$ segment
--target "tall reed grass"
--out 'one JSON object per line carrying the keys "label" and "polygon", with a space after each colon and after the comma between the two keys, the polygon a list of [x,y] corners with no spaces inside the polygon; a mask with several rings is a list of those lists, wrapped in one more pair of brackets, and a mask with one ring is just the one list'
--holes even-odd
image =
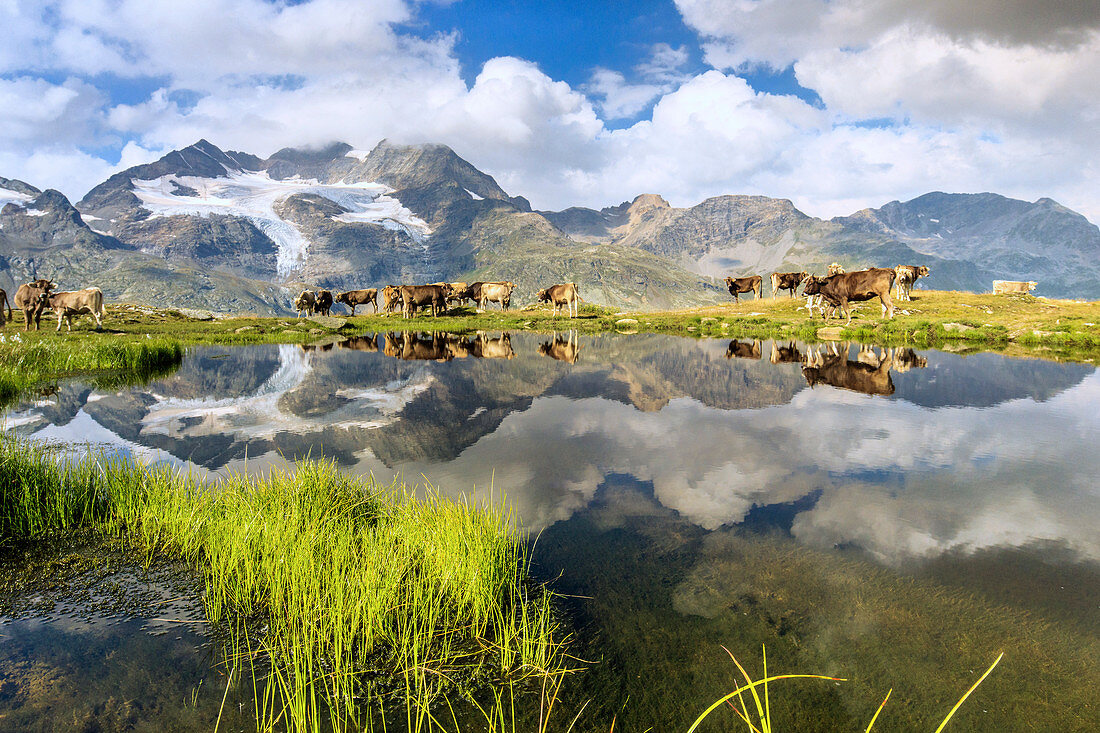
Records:
{"label": "tall reed grass", "polygon": [[291,472],[274,471],[260,478],[234,474],[216,484],[206,484],[173,470],[93,457],[56,459],[35,446],[0,436],[0,542],[88,526],[119,534],[147,557],[183,558],[205,576],[205,604],[210,621],[231,630],[237,669],[262,670],[259,727],[301,731],[358,729],[362,714],[387,696],[401,698],[410,715],[430,718],[429,708],[443,694],[492,683],[562,675],[566,665],[550,591],[527,582],[528,554],[514,524],[503,510],[434,498],[417,499],[400,484],[384,488],[342,474],[331,462],[303,461]]}

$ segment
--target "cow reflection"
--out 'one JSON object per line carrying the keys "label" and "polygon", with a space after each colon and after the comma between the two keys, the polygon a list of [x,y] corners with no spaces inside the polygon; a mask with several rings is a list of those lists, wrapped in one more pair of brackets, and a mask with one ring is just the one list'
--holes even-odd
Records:
{"label": "cow reflection", "polygon": [[373,334],[368,336],[358,336],[349,338],[339,342],[340,348],[373,353],[379,350],[378,342]]}
{"label": "cow reflection", "polygon": [[897,347],[891,350],[892,366],[895,372],[902,373],[908,372],[912,368],[926,368],[928,359],[915,353],[911,348],[903,347]]}
{"label": "cow reflection", "polygon": [[479,333],[470,345],[470,353],[477,358],[497,358],[512,359],[515,355],[509,333],[502,333],[499,337],[494,339]]}
{"label": "cow reflection", "polygon": [[580,345],[577,340],[577,331],[569,331],[567,337],[555,333],[553,340],[542,343],[538,348],[539,354],[574,365],[579,358]]}
{"label": "cow reflection", "polygon": [[819,384],[823,384],[871,395],[889,396],[896,391],[890,375],[891,360],[885,348],[880,355],[871,350],[861,349],[855,361],[848,359],[848,349],[838,350],[833,343],[827,350],[820,347],[815,351],[812,347],[807,355],[806,364],[802,369],[804,377],[811,388]]}
{"label": "cow reflection", "polygon": [[322,352],[333,350],[334,345],[334,341],[321,344],[300,344],[300,349],[305,352],[323,351]]}
{"label": "cow reflection", "polygon": [[782,346],[777,342],[773,342],[770,358],[771,364],[790,363],[801,363],[805,358],[794,342],[789,342],[787,346]]}
{"label": "cow reflection", "polygon": [[511,345],[510,334],[504,333],[495,339],[482,334],[469,338],[443,333],[390,333],[384,335],[382,350],[386,356],[406,360],[421,360],[450,361],[456,358],[465,358],[471,356],[477,358],[513,358],[515,353]]}
{"label": "cow reflection", "polygon": [[757,339],[750,343],[746,341],[731,340],[727,349],[726,356],[727,359],[732,358],[761,359],[762,354],[761,341]]}

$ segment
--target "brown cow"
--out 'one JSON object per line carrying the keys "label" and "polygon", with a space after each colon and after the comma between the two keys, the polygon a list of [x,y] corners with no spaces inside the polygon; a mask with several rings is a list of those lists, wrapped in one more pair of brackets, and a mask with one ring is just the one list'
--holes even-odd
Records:
{"label": "brown cow", "polygon": [[468,284],[464,282],[439,282],[430,284],[434,285],[443,286],[445,285],[450,287],[451,291],[447,298],[448,303],[456,302],[462,304],[470,297],[467,293],[468,289]]}
{"label": "brown cow", "polygon": [[563,304],[567,309],[570,318],[575,317],[578,313],[580,296],[578,287],[572,282],[561,284],[556,284],[541,290],[537,293],[537,301],[542,302],[550,302],[553,307],[553,312],[555,316],[559,315]]}
{"label": "brown cow", "polygon": [[552,343],[551,341],[543,342],[538,348],[539,354],[574,365],[578,360],[581,347],[577,340],[577,331],[570,331],[567,338],[555,333]]}
{"label": "brown cow", "polygon": [[791,297],[794,297],[796,291],[799,286],[809,276],[808,272],[801,272],[777,273],[771,273],[772,297],[774,299],[780,290],[789,290]]}
{"label": "brown cow", "polygon": [[0,289],[0,308],[0,328],[6,323],[4,316],[3,309],[6,305],[8,311],[7,320],[12,320],[12,309],[7,297],[6,291]]}
{"label": "brown cow", "polygon": [[912,286],[918,278],[927,276],[930,272],[927,266],[900,265],[895,268],[896,278],[896,296],[899,301],[911,301],[910,293]]}
{"label": "brown cow", "polygon": [[993,295],[1010,294],[1026,294],[1037,287],[1037,282],[1033,281],[1015,281],[993,280]]}
{"label": "brown cow", "polygon": [[[813,318],[813,313],[815,308],[819,310],[824,314],[823,297],[818,293],[813,295],[807,295],[807,301],[806,308],[811,319]],[[832,262],[827,269],[827,275],[832,275],[844,273],[845,269],[837,262]]]}
{"label": "brown cow", "polygon": [[735,303],[739,303],[739,294],[743,293],[754,292],[756,300],[762,297],[762,277],[758,275],[753,275],[748,277],[738,278],[725,277],[725,282],[730,293],[735,299]]}
{"label": "brown cow", "polygon": [[339,342],[340,348],[373,353],[379,350],[378,344],[374,335],[362,336],[351,337]]}
{"label": "brown cow", "polygon": [[359,305],[371,304],[376,315],[378,312],[378,301],[377,299],[378,291],[375,287],[370,289],[365,289],[339,292],[335,297],[333,301],[345,304],[351,309],[351,315],[355,316],[355,308]]}
{"label": "brown cow", "polygon": [[414,318],[418,307],[429,306],[433,317],[446,310],[446,300],[450,292],[450,285],[399,286],[398,290],[402,302],[403,318]]}
{"label": "brown cow", "polygon": [[389,313],[393,312],[401,301],[399,290],[399,286],[387,285],[382,290],[382,305],[384,312]]}
{"label": "brown cow", "polygon": [[726,359],[735,358],[742,358],[758,360],[762,357],[761,340],[754,340],[752,343],[735,340],[731,340],[728,346],[726,354]]}
{"label": "brown cow", "polygon": [[300,319],[304,313],[312,315],[316,308],[316,296],[314,292],[310,291],[302,291],[295,299],[293,304],[297,312],[297,317]]}
{"label": "brown cow", "polygon": [[845,349],[844,353],[828,354],[820,351],[810,356],[802,370],[808,385],[812,388],[819,384],[823,384],[871,395],[892,395],[895,390],[890,374],[891,359],[883,358],[877,367],[857,361],[848,360]]}
{"label": "brown cow", "polygon": [[13,300],[16,307],[24,313],[25,331],[29,331],[33,321],[35,330],[39,329],[41,316],[47,304],[46,300],[50,291],[56,286],[49,279],[41,279],[21,285],[17,290]]}
{"label": "brown cow", "polygon": [[57,332],[61,330],[62,321],[64,321],[71,332],[71,321],[73,316],[85,314],[91,314],[97,323],[97,330],[102,330],[103,302],[103,293],[97,286],[77,291],[65,291],[57,292],[47,296],[48,305],[58,316]]}
{"label": "brown cow", "polygon": [[328,290],[318,290],[316,293],[316,303],[315,310],[324,316],[329,316],[334,301],[332,292]]}
{"label": "brown cow", "polygon": [[848,319],[845,325],[850,324],[852,316],[850,302],[865,301],[877,297],[881,300],[884,317],[892,318],[894,309],[890,294],[896,274],[894,270],[882,268],[868,268],[870,269],[834,275],[823,278],[811,277],[807,279],[804,295],[814,295],[820,293],[829,305],[830,314],[826,315],[823,311],[823,318],[827,321],[837,307],[846,314]]}
{"label": "brown cow", "polygon": [[467,289],[469,296],[477,302],[479,311],[484,311],[486,302],[496,302],[500,303],[502,311],[506,311],[510,304],[510,297],[516,285],[509,281],[475,283]]}

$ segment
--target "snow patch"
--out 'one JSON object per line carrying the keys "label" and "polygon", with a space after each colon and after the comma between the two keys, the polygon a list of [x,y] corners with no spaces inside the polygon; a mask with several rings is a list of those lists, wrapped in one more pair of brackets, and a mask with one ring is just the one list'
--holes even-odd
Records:
{"label": "snow patch", "polygon": [[27,204],[33,200],[33,196],[12,190],[0,187],[0,210],[9,203],[12,203],[25,208]]}
{"label": "snow patch", "polygon": [[345,157],[350,157],[358,159],[361,162],[365,162],[371,151],[359,150],[351,150],[346,153]]}
{"label": "snow patch", "polygon": [[930,218],[929,221],[935,223],[940,223],[940,220],[935,218]]}
{"label": "snow patch", "polygon": [[473,192],[468,189],[464,189],[471,197],[474,200],[484,200],[484,197],[481,196]]}
{"label": "snow patch", "polygon": [[23,213],[29,216],[33,216],[38,217],[44,216],[48,213],[44,210],[36,209],[26,209]]}
{"label": "snow patch", "polygon": [[[132,179],[133,192],[154,217],[180,215],[208,216],[214,214],[238,216],[249,220],[278,245],[277,272],[280,277],[286,277],[303,266],[308,254],[309,241],[295,224],[281,218],[274,210],[275,204],[297,194],[312,194],[328,199],[348,211],[334,218],[341,222],[370,223],[406,233],[419,244],[431,233],[430,227],[389,194],[394,190],[382,184],[370,182],[323,184],[314,179],[293,178],[284,180],[273,179],[265,172],[232,172],[225,177],[211,178],[169,175],[150,180]],[[177,185],[197,191],[196,195],[180,195]]]}

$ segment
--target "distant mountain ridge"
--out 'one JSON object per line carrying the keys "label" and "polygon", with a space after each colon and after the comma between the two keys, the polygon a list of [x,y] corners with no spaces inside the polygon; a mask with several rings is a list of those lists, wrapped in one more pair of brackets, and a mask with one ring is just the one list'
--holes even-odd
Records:
{"label": "distant mountain ridge", "polygon": [[927,288],[988,291],[992,279],[1037,279],[1039,294],[1100,299],[1100,230],[1080,215],[1046,198],[1030,204],[994,194],[931,194],[827,221],[803,214],[789,200],[747,195],[719,195],[688,208],[677,208],[655,193],[600,210],[575,207],[560,211],[537,211],[444,145],[396,145],[384,140],[368,152],[337,142],[319,149],[282,149],[265,159],[200,141],[151,163],[120,171],[92,189],[73,207],[63,195],[0,177],[0,286],[7,287],[37,275],[61,277],[64,287],[98,284],[110,300],[139,300],[163,306],[199,307],[219,311],[288,312],[293,294],[305,284],[338,289],[441,280],[510,279],[518,284],[514,302],[527,302],[548,282],[576,281],[587,301],[626,308],[667,308],[726,301],[722,276],[802,269],[821,271],[834,260],[851,269],[873,265],[928,264]]}

